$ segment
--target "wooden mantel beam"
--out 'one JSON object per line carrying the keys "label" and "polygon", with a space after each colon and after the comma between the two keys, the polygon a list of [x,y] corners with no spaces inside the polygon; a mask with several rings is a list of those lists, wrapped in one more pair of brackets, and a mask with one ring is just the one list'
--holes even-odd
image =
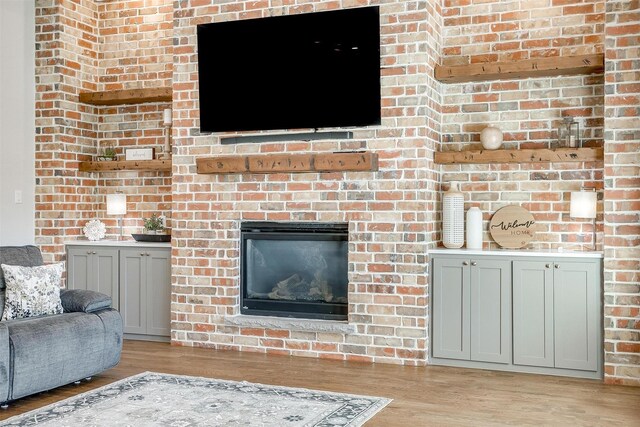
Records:
{"label": "wooden mantel beam", "polygon": [[198,174],[227,174],[250,173],[288,173],[321,172],[364,171],[378,171],[378,154],[367,152],[338,152],[336,153],[292,154],[255,155],[224,156],[201,158],[196,159],[197,170]]}

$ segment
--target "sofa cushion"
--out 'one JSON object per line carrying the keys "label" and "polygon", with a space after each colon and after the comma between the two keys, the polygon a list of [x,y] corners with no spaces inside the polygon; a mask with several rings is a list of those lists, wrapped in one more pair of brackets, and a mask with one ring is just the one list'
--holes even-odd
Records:
{"label": "sofa cushion", "polygon": [[6,290],[4,310],[1,320],[7,320],[52,314],[59,314],[63,312],[60,296],[60,286],[62,274],[64,267],[64,263],[58,263],[40,266],[28,267],[1,264],[0,266],[5,276]]}
{"label": "sofa cushion", "polygon": [[[8,246],[0,247],[0,264],[27,266],[34,266],[43,265],[43,260],[39,247],[27,245],[28,246]],[[5,289],[5,283],[4,274],[0,268],[0,289]]]}
{"label": "sofa cushion", "polygon": [[112,299],[107,295],[102,293],[89,290],[71,289],[73,290],[64,289],[60,291],[60,296],[64,312],[85,312],[89,313],[109,308],[111,307]]}
{"label": "sofa cushion", "polygon": [[5,323],[8,328],[12,355],[13,379],[11,399],[15,399],[23,396],[57,387],[93,375],[104,370],[105,344],[106,337],[104,322],[98,315],[83,313],[66,313],[64,314],[14,320]]}

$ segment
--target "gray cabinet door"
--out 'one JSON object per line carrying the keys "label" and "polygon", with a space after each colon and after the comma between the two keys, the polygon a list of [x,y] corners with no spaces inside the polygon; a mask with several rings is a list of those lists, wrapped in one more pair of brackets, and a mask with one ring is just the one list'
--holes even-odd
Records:
{"label": "gray cabinet door", "polygon": [[432,351],[434,357],[466,360],[470,360],[470,323],[469,319],[470,305],[470,279],[468,261],[454,258],[434,258],[433,264],[432,315],[432,330],[433,336]]}
{"label": "gray cabinet door", "polygon": [[112,299],[112,306],[117,309],[119,308],[118,260],[118,249],[86,246],[81,247],[72,247],[68,249],[67,258],[67,288],[72,289],[83,289],[96,291],[109,295]]}
{"label": "gray cabinet door", "polygon": [[145,259],[144,252],[138,249],[122,249],[120,252],[120,311],[123,321],[123,329],[125,333],[138,334],[146,334],[146,320],[147,316],[146,312],[147,306],[146,301],[147,295],[146,282]]}
{"label": "gray cabinet door", "polygon": [[470,278],[470,360],[499,363],[509,363],[511,358],[511,262],[495,260],[477,260],[471,259]]}
{"label": "gray cabinet door", "polygon": [[92,271],[92,257],[90,248],[82,247],[70,247],[67,251],[67,272],[66,287],[69,289],[88,289],[89,283],[92,279],[91,273]]}
{"label": "gray cabinet door", "polygon": [[169,250],[158,249],[146,251],[146,282],[147,295],[146,302],[147,306],[146,315],[146,333],[150,335],[170,336],[171,310],[171,275],[170,271],[171,267],[170,254]]}
{"label": "gray cabinet door", "polygon": [[118,249],[108,248],[96,248],[92,253],[92,279],[89,289],[111,296],[112,300],[112,307],[119,309],[119,279],[118,275],[119,269]]}
{"label": "gray cabinet door", "polygon": [[531,261],[513,261],[513,363],[519,365],[554,367],[554,316],[553,271],[552,266],[549,262]]}
{"label": "gray cabinet door", "polygon": [[555,367],[573,369],[593,371],[597,370],[599,346],[598,341],[600,336],[598,319],[600,303],[598,290],[600,285],[598,266],[594,263],[564,262],[557,262],[553,271],[554,283],[554,297]]}

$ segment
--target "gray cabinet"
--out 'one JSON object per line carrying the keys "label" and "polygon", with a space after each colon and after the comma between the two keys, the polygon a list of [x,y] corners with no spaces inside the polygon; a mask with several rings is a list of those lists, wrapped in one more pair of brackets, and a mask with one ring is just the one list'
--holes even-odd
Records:
{"label": "gray cabinet", "polygon": [[72,289],[83,289],[96,291],[109,295],[112,299],[112,306],[118,310],[119,294],[118,269],[118,249],[90,246],[78,246],[74,247],[68,247],[67,254],[67,260],[68,264],[67,273],[67,288]]}
{"label": "gray cabinet", "polygon": [[435,258],[433,263],[432,300],[432,353],[433,357],[500,363],[509,363],[511,342],[510,317],[511,298],[510,279],[510,265],[509,261],[475,259],[452,257],[450,258]]}
{"label": "gray cabinet", "polygon": [[599,271],[597,263],[562,261],[551,262],[537,261],[513,261],[514,279],[513,283],[514,301],[513,313],[514,329],[514,364],[594,371],[598,369],[598,361],[600,334],[599,329]]}
{"label": "gray cabinet", "polygon": [[108,244],[104,241],[93,245],[83,244],[67,244],[67,288],[72,289],[87,289],[101,292],[111,296],[113,307],[119,310],[123,319],[125,338],[166,341],[170,335],[171,265],[170,255],[171,251],[170,247],[158,247],[131,245],[115,242]]}
{"label": "gray cabinet", "polygon": [[153,336],[170,336],[170,251],[162,249],[136,248],[122,248],[120,252],[120,285],[121,289],[120,302],[120,311],[122,315],[125,333],[130,334]]}
{"label": "gray cabinet", "polygon": [[448,255],[446,249],[432,252],[430,304],[431,347],[429,360],[432,364],[592,378],[601,378],[603,361],[601,289],[602,283],[602,262],[599,255],[561,254],[553,258],[549,255],[512,251],[507,255],[489,251],[482,253],[460,250]]}

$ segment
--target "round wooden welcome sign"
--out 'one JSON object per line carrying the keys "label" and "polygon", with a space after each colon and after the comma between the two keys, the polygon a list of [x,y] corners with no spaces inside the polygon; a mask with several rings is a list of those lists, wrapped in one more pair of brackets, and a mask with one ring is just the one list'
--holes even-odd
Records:
{"label": "round wooden welcome sign", "polygon": [[498,210],[493,216],[489,225],[489,230],[492,237],[502,248],[521,248],[527,245],[533,237],[535,233],[535,220],[532,214],[524,208],[514,205],[509,205]]}

